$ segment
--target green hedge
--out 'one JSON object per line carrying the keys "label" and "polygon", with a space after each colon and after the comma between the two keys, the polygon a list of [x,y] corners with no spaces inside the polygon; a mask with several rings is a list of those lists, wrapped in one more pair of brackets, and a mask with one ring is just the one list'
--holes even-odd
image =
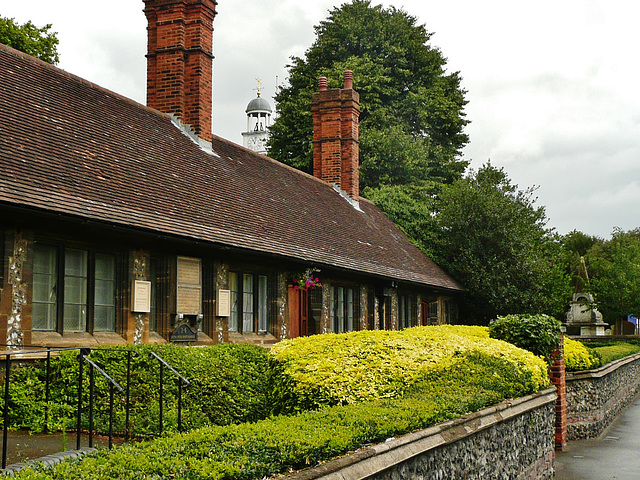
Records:
{"label": "green hedge", "polygon": [[601,364],[600,355],[580,342],[564,336],[564,343],[565,365],[567,371],[577,371],[588,370],[599,367]]}
{"label": "green hedge", "polygon": [[[223,425],[263,419],[270,415],[272,406],[271,395],[271,372],[268,353],[265,349],[249,345],[224,345],[188,348],[170,345],[149,345],[110,350],[94,350],[89,357],[124,387],[126,380],[126,350],[133,349],[138,355],[132,357],[131,396],[131,422],[133,434],[157,433],[159,421],[159,363],[148,354],[153,350],[190,381],[190,385],[183,390],[183,428],[190,429],[212,424]],[[25,364],[11,372],[10,428],[28,428],[36,432],[44,429],[45,396],[44,367]],[[48,428],[52,430],[75,427],[78,369],[77,350],[52,359],[50,416]],[[177,378],[165,368],[165,383],[164,428],[170,430],[177,428]],[[108,383],[96,372],[95,423],[97,430],[107,431],[108,423]],[[125,394],[115,394],[115,431],[125,432]],[[89,379],[85,372],[83,387],[85,409],[89,403]],[[85,415],[82,426],[88,427],[88,419]]]}
{"label": "green hedge", "polygon": [[508,343],[490,338],[485,327],[446,326],[439,326],[410,328],[400,331],[363,331],[344,334],[327,334],[284,341],[274,346],[271,353],[279,368],[277,393],[281,393],[277,404],[305,409],[328,405],[356,403],[377,398],[393,398],[403,394],[407,389],[424,378],[432,370],[450,364],[456,355],[474,351],[483,352],[509,361],[521,371],[525,389],[530,392],[537,391],[550,383],[546,364],[539,358]]}
{"label": "green hedge", "polygon": [[530,351],[536,355],[544,357],[548,364],[551,362],[551,356],[555,348],[560,345],[561,325],[559,321],[547,315],[541,314],[537,315],[509,315],[501,317],[500,316],[490,322],[489,327],[489,331],[491,338],[503,340],[513,344],[520,348]]}
{"label": "green hedge", "polygon": [[155,440],[102,451],[80,461],[65,462],[55,467],[28,469],[18,474],[16,478],[25,480],[44,479],[84,480],[153,478],[254,480],[312,466],[361,447],[461,416],[501,401],[528,393],[529,376],[518,364],[485,352],[470,351],[456,353],[446,362],[431,369],[400,398],[371,400],[360,404],[327,407],[293,416],[278,416],[253,423],[204,428],[185,434],[175,434]]}

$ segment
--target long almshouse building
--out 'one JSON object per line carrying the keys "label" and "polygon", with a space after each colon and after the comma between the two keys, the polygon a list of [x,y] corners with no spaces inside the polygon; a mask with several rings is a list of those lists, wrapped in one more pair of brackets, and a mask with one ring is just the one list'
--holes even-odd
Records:
{"label": "long almshouse building", "polygon": [[[398,329],[413,325],[453,321],[456,295],[463,289],[415,246],[376,206],[358,195],[358,131],[359,99],[347,71],[344,89],[328,90],[324,78],[311,103],[314,122],[314,177],[211,134],[212,40],[215,0],[144,0],[148,22],[148,106],[141,105],[10,48],[0,45],[0,234],[0,344],[16,345],[95,345],[173,341],[270,343],[295,336],[366,329]],[[296,289],[293,280],[306,280],[308,271],[323,287]]]}

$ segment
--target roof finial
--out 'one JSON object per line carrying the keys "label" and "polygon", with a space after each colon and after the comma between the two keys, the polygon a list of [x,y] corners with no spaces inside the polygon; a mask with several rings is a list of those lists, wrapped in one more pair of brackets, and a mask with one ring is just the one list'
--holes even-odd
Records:
{"label": "roof finial", "polygon": [[260,97],[262,88],[262,81],[260,78],[256,78],[257,84],[257,88],[253,89],[257,91],[257,96]]}

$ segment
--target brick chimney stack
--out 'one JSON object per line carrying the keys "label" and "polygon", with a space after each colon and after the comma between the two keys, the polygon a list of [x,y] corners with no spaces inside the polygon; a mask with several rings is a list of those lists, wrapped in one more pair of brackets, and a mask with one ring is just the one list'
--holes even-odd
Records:
{"label": "brick chimney stack", "polygon": [[344,89],[328,89],[326,77],[319,78],[319,92],[314,94],[312,98],[312,111],[314,130],[313,140],[314,144],[314,176],[337,186],[355,200],[359,197],[359,117],[360,111],[359,94],[353,90],[353,71],[346,70],[344,78]]}
{"label": "brick chimney stack", "polygon": [[216,14],[217,0],[144,0],[145,6],[144,11],[148,21],[147,84],[147,105],[165,113],[175,114],[182,123],[190,125],[195,134],[204,140],[211,141],[212,105],[213,21]]}

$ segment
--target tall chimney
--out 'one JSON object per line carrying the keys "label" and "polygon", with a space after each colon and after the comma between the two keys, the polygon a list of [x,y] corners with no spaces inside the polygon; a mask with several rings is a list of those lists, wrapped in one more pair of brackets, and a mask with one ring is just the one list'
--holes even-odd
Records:
{"label": "tall chimney", "polygon": [[314,94],[312,98],[312,111],[314,130],[313,140],[314,144],[314,176],[337,186],[352,198],[357,199],[359,195],[359,117],[360,111],[359,94],[353,90],[353,71],[347,70],[344,77],[344,89],[327,89],[327,80],[324,76],[319,79],[319,92]]}
{"label": "tall chimney", "polygon": [[165,113],[175,114],[182,123],[190,125],[195,134],[207,141],[211,141],[212,104],[213,22],[216,12],[217,0],[144,0],[145,6],[144,11],[148,21],[147,84],[147,105]]}

